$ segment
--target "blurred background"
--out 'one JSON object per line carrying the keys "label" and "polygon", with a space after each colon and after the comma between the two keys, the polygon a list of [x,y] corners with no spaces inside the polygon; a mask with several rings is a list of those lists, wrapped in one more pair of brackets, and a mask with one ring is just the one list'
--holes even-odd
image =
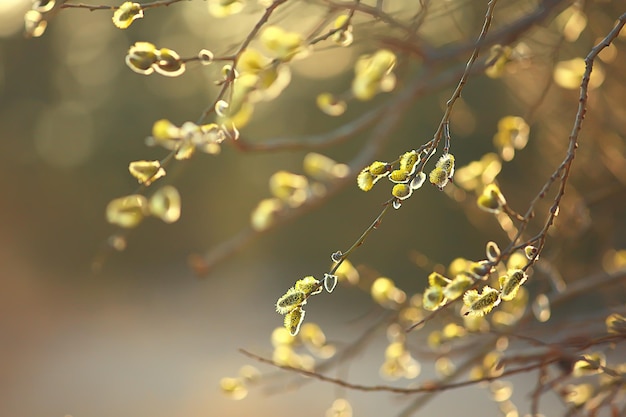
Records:
{"label": "blurred background", "polygon": [[[111,199],[133,192],[137,184],[127,170],[130,160],[163,158],[165,150],[144,146],[154,121],[165,117],[177,124],[196,119],[214,99],[219,66],[189,65],[185,74],[177,78],[134,74],[123,62],[129,45],[145,40],[189,58],[205,47],[219,55],[229,53],[257,21],[263,7],[250,1],[242,14],[218,20],[208,16],[206,1],[192,1],[150,9],[125,32],[112,26],[110,10],[65,9],[52,19],[43,37],[24,39],[23,15],[31,6],[30,0],[5,0],[0,3],[0,278],[0,415],[16,417],[53,416],[176,416],[323,415],[335,396],[347,394],[328,384],[307,382],[298,390],[288,388],[299,376],[278,377],[278,394],[253,389],[245,401],[233,401],[219,392],[219,380],[234,375],[248,362],[271,374],[276,371],[241,355],[240,347],[271,358],[270,334],[283,320],[274,310],[275,300],[299,277],[325,273],[331,252],[347,248],[374,219],[388,195],[388,189],[363,193],[352,185],[320,207],[259,238],[200,280],[187,265],[188,254],[206,252],[246,227],[256,203],[269,195],[268,178],[279,169],[300,173],[305,151],[245,153],[226,145],[218,156],[199,154],[172,167],[163,181],[176,185],[182,196],[182,218],[172,226],[150,218],[129,234],[125,251],[112,254],[98,273],[90,266],[115,229],[105,221],[105,207]],[[454,155],[461,166],[492,150],[497,121],[508,114],[524,115],[531,105],[525,95],[538,97],[545,88],[551,91],[532,123],[530,145],[504,168],[499,181],[517,186],[508,199],[522,211],[561,159],[575,112],[577,92],[548,84],[555,60],[538,41],[532,73],[523,67],[501,81],[479,76],[469,82],[452,121]],[[552,255],[566,271],[576,270],[576,276],[600,270],[626,245],[624,222],[624,125],[624,36],[617,41],[616,57],[605,64],[606,94],[592,102],[610,113],[588,115],[584,141],[595,131],[599,142],[579,151],[569,203],[584,210],[565,219],[580,219],[564,234],[555,232]],[[429,271],[415,263],[415,254],[429,259],[426,265],[446,264],[455,258],[481,259],[485,241],[506,237],[488,213],[474,213],[470,220],[464,205],[432,187],[426,187],[398,210],[390,214],[351,260],[394,278],[407,293],[423,291]],[[250,142],[325,132],[369,109],[372,104],[350,103],[345,116],[330,119],[315,107],[318,92],[345,90],[352,78],[352,66],[358,54],[376,49],[377,41],[357,41],[372,28],[355,24],[355,46],[348,48],[320,48],[311,56],[293,64],[292,85],[276,100],[260,106],[242,132]],[[309,303],[306,319],[321,324],[329,341],[340,346],[359,336],[377,314],[368,293],[345,287]],[[449,1],[434,10],[421,35],[435,48],[476,37],[484,15],[484,2]],[[379,158],[390,159],[432,138],[453,84],[418,100]],[[605,36],[619,12],[619,2],[590,2],[590,23],[578,44],[574,40],[558,51],[563,59],[586,54],[598,37]],[[383,332],[350,368],[346,367],[338,374],[358,383],[382,384],[378,371],[387,342]],[[275,22],[293,30],[313,26],[326,9],[315,2],[297,2],[276,13]],[[349,392],[355,415],[392,415],[405,404],[387,394]],[[349,161],[368,139],[365,132],[340,145],[320,151],[341,162]],[[480,415],[497,415],[497,410],[477,388],[455,391],[455,399],[489,407]],[[462,415],[455,403],[440,397],[429,409]],[[503,11],[527,12],[531,6],[502,1]],[[386,10],[401,16],[403,1],[385,1]],[[594,191],[598,202],[594,206],[576,205]],[[422,378],[434,378],[433,368],[425,358]],[[542,43],[557,44],[545,33],[539,33]],[[514,393],[523,404],[527,389]],[[612,294],[613,300],[624,303],[623,293]],[[465,54],[448,65],[463,64]],[[546,398],[547,409],[559,401]],[[383,93],[373,104],[387,100]]]}

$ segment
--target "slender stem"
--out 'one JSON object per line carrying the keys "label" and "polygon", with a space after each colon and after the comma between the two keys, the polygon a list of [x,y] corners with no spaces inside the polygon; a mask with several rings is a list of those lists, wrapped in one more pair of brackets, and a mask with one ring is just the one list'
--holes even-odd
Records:
{"label": "slender stem", "polygon": [[[90,11],[105,10],[117,10],[120,6],[98,5],[93,5],[82,3],[65,3],[60,6],[60,8],[65,9],[85,9]],[[163,6],[168,6],[172,4],[190,0],[162,0],[149,3],[141,4],[141,8],[144,10]]]}
{"label": "slender stem", "polygon": [[370,225],[362,234],[352,245],[347,251],[343,252],[340,259],[333,267],[328,274],[334,274],[343,262],[343,261],[347,259],[354,250],[362,244],[370,233],[379,226],[383,218],[388,211],[391,206],[391,201],[387,201],[385,204],[383,209],[376,218]]}
{"label": "slender stem", "polygon": [[466,68],[460,79],[458,84],[451,97],[447,102],[444,114],[437,130],[434,135],[433,149],[436,148],[444,132],[449,132],[449,123],[453,108],[456,102],[460,97],[470,75],[472,67],[478,56],[480,51],[480,46],[485,38],[490,27],[493,17],[494,9],[497,3],[497,0],[490,0],[487,9],[481,31],[475,43],[476,45],[466,65]]}

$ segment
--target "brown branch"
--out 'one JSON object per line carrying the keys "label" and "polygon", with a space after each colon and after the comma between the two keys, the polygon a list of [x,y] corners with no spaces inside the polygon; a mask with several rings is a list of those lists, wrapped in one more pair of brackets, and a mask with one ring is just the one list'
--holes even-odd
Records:
{"label": "brown branch", "polygon": [[343,142],[353,137],[375,123],[381,116],[385,110],[389,105],[389,103],[384,103],[367,112],[350,122],[344,123],[335,129],[328,132],[294,138],[274,138],[260,142],[255,140],[247,140],[246,135],[242,135],[238,140],[229,142],[239,150],[247,152],[264,152],[291,151],[307,149],[320,149]]}
{"label": "brown branch", "polygon": [[[367,347],[369,341],[380,328],[384,325],[397,320],[397,312],[384,311],[368,328],[361,332],[360,336],[355,339],[345,346],[331,358],[316,366],[317,372],[322,372],[329,369],[338,364],[342,364],[347,360],[357,355]],[[298,378],[297,382],[290,382],[287,384],[291,388],[296,389],[310,382],[313,382],[313,379],[308,379]],[[270,390],[265,391],[270,394],[284,392],[284,386]],[[277,371],[281,374],[285,373]]]}
{"label": "brown branch", "polygon": [[538,250],[536,256],[526,265],[526,269],[533,265],[543,250],[548,231],[558,215],[560,202],[564,194],[572,163],[575,157],[579,136],[587,109],[588,87],[594,62],[599,53],[612,43],[626,22],[626,13],[623,13],[614,27],[605,38],[593,47],[585,59],[586,68],[581,83],[577,111],[575,119],[568,141],[568,148],[565,158],[549,178],[531,202],[524,216],[525,221],[522,221],[516,235],[503,253],[511,253],[527,227],[530,219],[534,216],[535,207],[539,200],[543,199],[554,183],[559,179],[559,188],[551,206],[549,210],[549,214],[540,233],[528,240],[536,243]]}
{"label": "brown branch", "polygon": [[[482,42],[483,42],[491,25],[495,6],[497,4],[497,0],[491,0],[489,1],[482,28],[477,40],[476,40],[474,49],[466,65],[466,68],[460,79],[458,84],[451,97],[446,104],[446,109],[436,132],[435,132],[431,149],[435,149],[438,145],[444,132],[449,132],[449,123],[453,108],[468,80],[472,67],[480,52]],[[447,152],[448,149],[445,149],[443,153]],[[447,148],[450,144],[446,144],[446,148]]]}
{"label": "brown branch", "polygon": [[336,33],[341,32],[348,29],[352,23],[353,18],[356,10],[359,6],[362,0],[355,0],[354,5],[348,7],[349,10],[346,21],[339,27],[328,30],[325,34],[316,37],[310,40],[308,44],[313,45],[329,38]]}
{"label": "brown branch", "polygon": [[451,59],[455,59],[460,56],[468,52],[473,50],[477,47],[484,48],[493,46],[497,44],[502,45],[508,45],[514,42],[521,36],[526,33],[533,27],[560,9],[570,5],[570,0],[543,0],[539,4],[532,12],[511,23],[505,25],[490,32],[490,34],[481,40],[478,45],[474,42],[437,50],[425,57],[431,62],[440,62]]}
{"label": "brown branch", "polygon": [[418,387],[412,388],[404,388],[385,385],[368,385],[351,383],[341,379],[331,377],[315,372],[289,366],[276,364],[270,359],[255,354],[244,349],[238,349],[241,353],[248,357],[258,361],[284,370],[301,374],[301,375],[313,378],[352,390],[367,392],[388,392],[400,394],[412,394],[437,392],[460,388],[478,384],[484,382],[490,382],[505,377],[534,370],[544,363],[551,363],[556,362],[559,358],[554,358],[549,361],[520,367],[494,375],[490,375],[480,378],[472,380],[468,380],[447,384],[440,384],[434,381],[425,382]]}
{"label": "brown branch", "polygon": [[[61,9],[85,9],[89,11],[106,10],[117,10],[120,6],[97,5],[93,5],[82,3],[65,3],[60,6]],[[140,4],[143,10],[159,7],[165,6],[166,7],[172,4],[190,0],[162,0],[156,1],[150,3]]]}
{"label": "brown branch", "polygon": [[411,29],[388,14],[382,11],[379,7],[363,4],[359,1],[349,2],[341,2],[329,0],[323,0],[330,8],[337,10],[345,10],[345,9],[357,11],[361,13],[369,15],[377,19],[394,27],[399,28],[408,33],[412,33]]}

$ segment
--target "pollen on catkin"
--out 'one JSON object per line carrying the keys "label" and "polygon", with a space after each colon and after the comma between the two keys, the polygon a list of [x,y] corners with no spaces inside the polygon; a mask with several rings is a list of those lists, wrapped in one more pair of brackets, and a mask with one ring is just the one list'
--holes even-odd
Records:
{"label": "pollen on catkin", "polygon": [[364,169],[358,174],[357,179],[357,184],[360,189],[364,191],[368,191],[371,190],[375,182],[375,176],[370,173],[367,169]]}
{"label": "pollen on catkin", "polygon": [[448,177],[448,173],[443,169],[439,167],[435,167],[429,174],[429,181],[440,189],[443,189],[447,184],[449,180]]}
{"label": "pollen on catkin", "polygon": [[284,322],[284,326],[289,332],[291,336],[296,336],[299,331],[305,315],[305,311],[299,307],[297,307],[285,315]]}
{"label": "pollen on catkin", "polygon": [[375,161],[361,171],[357,177],[357,184],[360,189],[364,191],[368,191],[372,189],[373,185],[384,176],[388,175],[391,169],[391,165],[385,162],[379,161]]}
{"label": "pollen on catkin", "polygon": [[499,282],[501,290],[501,298],[506,301],[513,300],[516,296],[519,289],[523,283],[527,280],[528,276],[523,270],[519,269],[509,270],[506,275],[500,277]]}
{"label": "pollen on catkin", "polygon": [[480,295],[477,290],[470,290],[465,293],[463,297],[463,302],[469,308],[465,315],[482,316],[491,311],[500,301],[500,296],[499,291],[488,286],[484,286]]}
{"label": "pollen on catkin", "polygon": [[447,154],[442,155],[438,161],[437,162],[435,167],[440,168],[447,172],[450,178],[454,173],[455,165],[455,159],[453,155],[449,153],[445,153]]}
{"label": "pollen on catkin", "polygon": [[319,294],[322,290],[321,282],[312,276],[307,276],[304,278],[296,281],[294,288],[296,290],[304,292],[306,296]]}
{"label": "pollen on catkin", "polygon": [[388,163],[380,161],[374,161],[373,163],[369,165],[370,166],[366,168],[372,175],[377,176],[384,175],[389,172],[390,166]]}
{"label": "pollen on catkin", "polygon": [[399,161],[400,169],[406,171],[411,175],[415,172],[415,168],[420,161],[420,156],[418,152],[414,150],[405,153],[401,156]]}
{"label": "pollen on catkin", "polygon": [[455,166],[455,159],[452,154],[446,153],[440,157],[436,164],[435,168],[431,172],[429,176],[430,182],[441,190],[445,187],[452,178],[454,174]]}
{"label": "pollen on catkin", "polygon": [[397,198],[397,199],[402,200],[406,199],[410,197],[412,193],[412,190],[410,186],[406,184],[397,184],[393,187],[392,191],[392,195]]}
{"label": "pollen on catkin", "polygon": [[389,175],[389,180],[395,183],[404,183],[408,182],[410,174],[409,172],[403,169],[399,169],[392,171]]}
{"label": "pollen on catkin", "polygon": [[306,303],[307,296],[302,290],[297,290],[292,286],[284,295],[279,298],[276,304],[276,311],[280,314],[285,314],[290,312],[297,308]]}

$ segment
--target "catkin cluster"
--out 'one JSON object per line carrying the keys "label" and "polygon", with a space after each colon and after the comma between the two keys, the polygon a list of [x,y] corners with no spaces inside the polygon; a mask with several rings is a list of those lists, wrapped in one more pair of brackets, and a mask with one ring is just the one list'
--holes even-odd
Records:
{"label": "catkin cluster", "polygon": [[284,315],[284,326],[289,332],[293,336],[297,335],[304,319],[305,313],[303,307],[310,296],[318,294],[324,289],[329,293],[333,291],[337,282],[337,275],[325,274],[323,281],[318,280],[312,276],[307,276],[297,281],[294,286],[288,289],[286,293],[277,300],[276,305],[276,311],[280,314]]}

